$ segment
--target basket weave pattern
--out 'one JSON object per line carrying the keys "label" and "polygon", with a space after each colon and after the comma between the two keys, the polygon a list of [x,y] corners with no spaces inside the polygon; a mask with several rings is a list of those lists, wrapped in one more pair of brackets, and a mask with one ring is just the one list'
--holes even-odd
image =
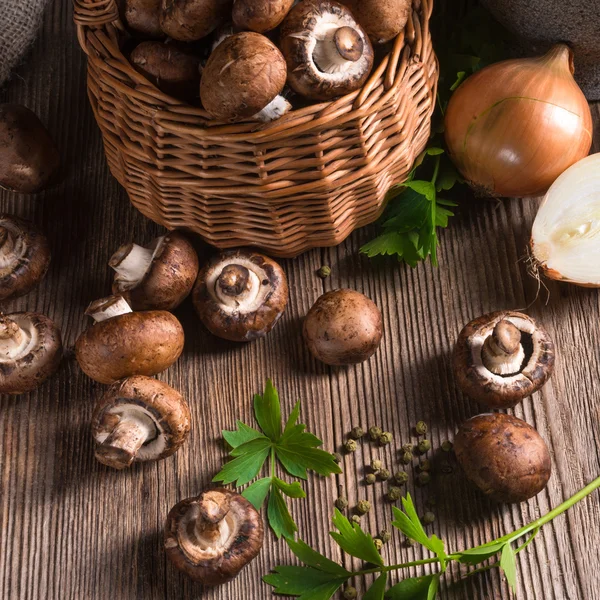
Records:
{"label": "basket weave pattern", "polygon": [[387,189],[403,181],[428,140],[439,70],[428,30],[433,0],[414,0],[412,15],[404,32],[396,39],[392,51],[374,71],[364,88],[340,99],[296,110],[269,125],[250,122],[227,124],[215,122],[204,110],[186,105],[158,90],[131,66],[118,47],[122,26],[114,0],[74,0],[75,16],[80,44],[88,56],[88,94],[102,134],[110,171],[126,189],[132,202],[144,215],[170,229],[181,228],[195,232],[217,247],[257,246],[276,256],[293,257],[311,248],[338,245],[355,229],[377,220],[383,210]]}

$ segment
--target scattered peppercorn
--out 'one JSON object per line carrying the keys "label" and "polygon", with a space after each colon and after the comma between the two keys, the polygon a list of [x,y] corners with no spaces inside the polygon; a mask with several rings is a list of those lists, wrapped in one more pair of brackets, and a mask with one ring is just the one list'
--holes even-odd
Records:
{"label": "scattered peppercorn", "polygon": [[455,471],[453,467],[449,461],[445,460],[440,463],[440,469],[443,474],[451,474]]}
{"label": "scattered peppercorn", "polygon": [[345,600],[354,600],[356,599],[358,594],[356,588],[355,588],[351,586],[347,586],[343,592],[343,596]]}
{"label": "scattered peppercorn", "polygon": [[389,501],[395,502],[401,499],[402,497],[402,490],[398,487],[393,486],[389,490],[387,494],[387,497]]}
{"label": "scattered peppercorn", "polygon": [[403,452],[400,458],[400,462],[403,464],[407,465],[411,463],[413,459],[413,455],[412,452]]}
{"label": "scattered peppercorn", "polygon": [[425,439],[422,439],[417,446],[419,453],[424,454],[428,452],[431,448],[431,444],[429,440]]}
{"label": "scattered peppercorn", "polygon": [[361,519],[360,515],[356,515],[356,514],[351,517],[351,520],[353,523],[360,524],[360,519]]}
{"label": "scattered peppercorn", "polygon": [[393,437],[391,433],[389,432],[382,432],[378,440],[380,445],[385,445],[389,444],[393,441]]}
{"label": "scattered peppercorn", "polygon": [[408,474],[404,471],[400,471],[394,474],[394,481],[399,485],[403,485],[407,483],[408,481]]}
{"label": "scattered peppercorn", "polygon": [[408,453],[412,454],[413,450],[413,445],[411,444],[406,444],[402,446],[401,451],[405,453]]}
{"label": "scattered peppercorn", "polygon": [[432,524],[436,520],[435,514],[429,511],[424,514],[422,521],[425,524]]}
{"label": "scattered peppercorn", "polygon": [[411,547],[415,545],[415,543],[412,539],[407,537],[404,542],[406,547]]}
{"label": "scattered peppercorn", "polygon": [[381,470],[382,466],[382,462],[383,461],[375,459],[377,460],[373,460],[370,466],[371,470],[375,473],[379,472]]}
{"label": "scattered peppercorn", "polygon": [[361,439],[364,435],[365,434],[364,430],[360,427],[355,427],[351,430],[350,435],[350,437],[355,440]]}
{"label": "scattered peppercorn", "polygon": [[356,511],[359,515],[363,515],[367,514],[370,510],[371,509],[371,505],[369,501],[365,500],[362,500],[357,503],[356,507]]}
{"label": "scattered peppercorn", "polygon": [[383,529],[379,534],[379,538],[381,539],[384,544],[389,542],[390,541],[392,536],[390,531],[386,529]]}
{"label": "scattered peppercorn", "polygon": [[369,485],[373,485],[377,480],[377,476],[373,473],[370,473],[366,475],[365,480],[366,484]]}
{"label": "scattered peppercorn", "polygon": [[317,273],[320,278],[324,279],[328,278],[331,274],[331,268],[328,266],[324,265],[318,269]]}
{"label": "scattered peppercorn", "polygon": [[345,497],[341,496],[336,499],[335,504],[336,508],[341,511],[343,512],[348,506],[348,501]]}
{"label": "scattered peppercorn", "polygon": [[344,444],[344,448],[345,452],[350,453],[356,452],[357,448],[357,444],[355,440],[351,439],[347,440]]}
{"label": "scattered peppercorn", "polygon": [[418,437],[424,435],[428,432],[428,428],[427,424],[423,421],[419,421],[416,425],[415,427],[415,431]]}
{"label": "scattered peppercorn", "polygon": [[376,537],[373,541],[376,548],[379,553],[381,551],[383,546],[383,542],[381,539],[377,538]]}
{"label": "scattered peppercorn", "polygon": [[431,479],[431,477],[429,473],[425,471],[422,472],[418,474],[417,481],[418,485],[423,486],[424,486],[430,483]]}
{"label": "scattered peppercorn", "polygon": [[381,428],[376,426],[373,426],[369,428],[369,436],[372,441],[378,441],[383,432]]}
{"label": "scattered peppercorn", "polygon": [[431,469],[431,462],[427,459],[423,459],[417,466],[418,470],[422,472],[425,471],[430,471]]}
{"label": "scattered peppercorn", "polygon": [[381,469],[378,474],[379,479],[382,481],[387,481],[391,476],[391,472],[387,469]]}
{"label": "scattered peppercorn", "polygon": [[447,452],[451,452],[453,449],[453,443],[447,440],[443,442],[441,446],[442,451]]}

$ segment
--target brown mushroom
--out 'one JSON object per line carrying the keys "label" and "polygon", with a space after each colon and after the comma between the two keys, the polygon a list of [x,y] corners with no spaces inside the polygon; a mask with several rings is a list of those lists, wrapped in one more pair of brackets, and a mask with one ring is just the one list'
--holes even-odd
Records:
{"label": "brown mushroom", "polygon": [[161,311],[132,312],[130,307],[122,297],[114,296],[92,302],[85,313],[95,318],[96,323],[80,335],[76,342],[76,358],[83,371],[91,378],[101,383],[109,384],[133,375],[142,375],[151,376],[163,371],[173,364],[182,353],[184,344],[184,332],[177,318],[169,312]]}
{"label": "brown mushroom", "polygon": [[49,318],[39,314],[28,312],[19,312],[7,315],[0,314],[0,394],[22,394],[36,389],[58,370],[63,351],[60,331],[54,323]]}
{"label": "brown mushroom", "polygon": [[201,39],[209,35],[226,20],[231,13],[233,0],[162,0],[162,10],[160,20],[162,30],[173,39],[183,41],[193,41]]}
{"label": "brown mushroom", "polygon": [[13,104],[0,104],[0,186],[10,190],[22,193],[34,193],[39,192],[47,188],[57,176],[60,165],[60,159],[59,152],[49,133],[35,113],[24,106]]}
{"label": "brown mushroom", "polygon": [[465,394],[474,400],[490,408],[506,408],[513,407],[524,399],[539,390],[548,380],[553,373],[555,360],[555,347],[547,332],[532,318],[522,313],[510,311],[502,311],[482,316],[469,323],[461,332],[454,351],[453,366],[458,385]]}
{"label": "brown mushroom", "polygon": [[287,63],[288,83],[295,91],[309,99],[326,100],[348,94],[362,87],[371,72],[374,62],[374,51],[368,36],[349,10],[338,2],[330,0],[304,0],[295,6],[284,20],[281,31],[281,49]]}
{"label": "brown mushroom", "polygon": [[341,0],[342,3],[348,6],[359,22],[364,28],[374,43],[381,44],[393,40],[405,28],[414,0]]}
{"label": "brown mushroom", "polygon": [[294,0],[234,0],[233,9],[233,22],[235,26],[242,30],[250,30],[260,33],[264,33],[272,30],[279,26],[289,12],[294,4]]}
{"label": "brown mushroom", "polygon": [[469,479],[486,495],[499,502],[522,502],[536,495],[544,489],[550,477],[552,467],[550,455],[546,444],[537,431],[527,423],[513,416],[500,413],[477,415],[465,422],[460,428],[455,438],[454,447],[457,459]]}
{"label": "brown mushroom", "polygon": [[203,324],[215,335],[228,340],[239,342],[249,341],[265,336],[274,326],[284,312],[288,299],[288,286],[285,274],[279,264],[264,255],[248,250],[234,250],[224,252],[216,256],[201,270],[193,294],[194,307]]}
{"label": "brown mushroom", "polygon": [[165,533],[165,544],[166,554],[176,567],[194,580],[207,585],[220,585],[236,577],[240,570],[257,556],[263,545],[264,529],[261,516],[248,500],[228,489],[219,488],[203,492],[199,497],[185,499],[173,507],[167,518]]}
{"label": "brown mushroom", "polygon": [[117,272],[112,287],[113,294],[123,297],[134,311],[151,310],[172,310],[179,306],[191,292],[197,277],[199,269],[198,256],[189,241],[181,233],[173,232],[155,239],[146,247],[131,243],[120,247],[110,260],[109,265]]}
{"label": "brown mushroom", "polygon": [[46,237],[31,222],[6,214],[0,214],[0,301],[25,295],[38,285],[46,274],[50,261],[50,251]]}
{"label": "brown mushroom", "polygon": [[133,462],[156,461],[172,455],[178,450],[187,438],[190,428],[190,414],[188,406],[181,394],[165,383],[145,376],[133,376],[113,384],[106,392],[96,406],[92,419],[92,434],[98,445],[95,452],[96,458],[103,464],[118,469],[128,468]]}
{"label": "brown mushroom", "polygon": [[134,31],[148,37],[155,38],[160,38],[164,36],[163,32],[160,25],[161,7],[161,0],[124,0],[124,16],[126,24]]}
{"label": "brown mushroom", "polygon": [[308,313],[304,321],[303,333],[306,344],[315,358],[329,365],[338,366],[354,364],[365,361],[373,355],[380,346],[383,330],[381,312],[371,300],[359,292],[347,288],[326,293],[317,300]]}

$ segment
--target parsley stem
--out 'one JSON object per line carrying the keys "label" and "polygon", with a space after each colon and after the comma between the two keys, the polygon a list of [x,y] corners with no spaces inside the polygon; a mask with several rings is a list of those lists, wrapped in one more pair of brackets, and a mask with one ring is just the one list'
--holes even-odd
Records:
{"label": "parsley stem", "polygon": [[371,569],[364,570],[352,573],[352,576],[358,576],[376,573],[386,573],[392,571],[399,570],[416,566],[420,566],[430,564],[439,563],[438,558],[430,558],[428,559],[423,559],[389,566],[383,567],[378,567]]}
{"label": "parsley stem", "polygon": [[272,481],[275,476],[276,462],[275,449],[274,445],[271,449],[270,457],[271,467],[271,479]]}

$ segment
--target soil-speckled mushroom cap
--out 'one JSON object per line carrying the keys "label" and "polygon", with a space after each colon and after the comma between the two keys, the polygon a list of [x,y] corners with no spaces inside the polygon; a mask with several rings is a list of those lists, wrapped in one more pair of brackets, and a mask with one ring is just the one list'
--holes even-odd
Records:
{"label": "soil-speckled mushroom cap", "polygon": [[62,358],[63,351],[60,331],[53,321],[44,315],[28,312],[19,312],[1,317],[0,330],[7,319],[14,328],[15,338],[0,336],[0,394],[19,394],[34,390],[56,372]]}
{"label": "soil-speckled mushroom cap", "polygon": [[252,32],[244,32],[230,36],[219,44],[212,53],[204,69],[200,89],[202,105],[208,113],[216,119],[224,121],[234,121],[254,117],[282,92],[286,82],[287,72],[286,63],[279,49],[265,36]]}
{"label": "soil-speckled mushroom cap", "polygon": [[289,12],[294,3],[294,0],[234,0],[233,11],[232,16],[234,25],[241,30],[250,30],[260,33],[264,33],[278,27]]}
{"label": "soil-speckled mushroom cap", "polygon": [[133,375],[141,375],[152,376],[165,370],[177,360],[183,351],[184,341],[183,327],[175,316],[165,311],[149,311],[122,314],[92,325],[76,341],[76,358],[83,371],[91,378],[101,383],[109,384]]}
{"label": "soil-speckled mushroom cap", "polygon": [[[218,488],[208,491],[195,498],[189,498],[175,505],[168,515],[165,531],[165,544],[166,554],[176,567],[194,580],[207,585],[220,585],[234,578],[240,570],[256,557],[262,548],[264,533],[263,522],[260,515],[248,500],[233,491],[223,488]],[[210,531],[204,531],[207,526]]]}
{"label": "soil-speckled mushroom cap", "polygon": [[364,28],[374,43],[379,44],[391,41],[403,30],[408,20],[409,15],[412,8],[413,0],[340,0],[344,5],[348,6],[359,22]]}
{"label": "soil-speckled mushroom cap", "polygon": [[162,30],[173,39],[187,42],[201,39],[207,36],[223,23],[231,13],[233,0],[162,0],[162,11],[160,21]]}
{"label": "soil-speckled mushroom cap", "polygon": [[95,408],[92,419],[92,434],[97,444],[103,444],[113,431],[117,423],[123,419],[134,419],[148,422],[148,426],[153,432],[136,453],[135,462],[160,460],[174,454],[181,446],[189,434],[191,418],[189,408],[181,394],[165,383],[156,379],[144,376],[133,376],[115,383],[107,390]]}
{"label": "soil-speckled mushroom cap", "polygon": [[203,324],[215,335],[232,341],[243,342],[250,341],[265,336],[275,325],[283,313],[288,302],[288,288],[287,279],[281,266],[270,258],[250,250],[241,249],[224,252],[216,256],[201,270],[193,294],[194,307]]}
{"label": "soil-speckled mushroom cap", "polygon": [[46,274],[51,260],[50,251],[46,237],[30,222],[11,215],[4,214],[0,216],[0,301],[25,295],[35,287]]}
{"label": "soil-speckled mushroom cap", "polygon": [[552,466],[550,454],[546,444],[537,431],[527,423],[513,416],[501,413],[479,415],[468,420],[461,426],[455,438],[454,447],[457,459],[469,479],[486,495],[499,502],[522,502],[534,496],[544,489],[551,475]]}
{"label": "soil-speckled mushroom cap", "polygon": [[369,298],[354,290],[343,289],[329,292],[321,296],[312,307],[304,320],[303,333],[306,344],[315,358],[329,365],[340,366],[360,363],[371,357],[379,347],[383,333],[382,315],[378,308]]}
{"label": "soil-speckled mushroom cap", "polygon": [[[490,408],[512,408],[526,397],[533,394],[545,384],[553,373],[555,362],[555,346],[545,329],[531,317],[522,313],[511,311],[501,311],[485,315],[472,321],[461,331],[453,355],[453,369],[459,386],[465,395]],[[521,332],[524,351],[524,360],[519,372],[505,376],[492,373],[485,365],[482,353],[487,339],[492,336],[495,328],[501,321],[507,321],[513,325]]]}

